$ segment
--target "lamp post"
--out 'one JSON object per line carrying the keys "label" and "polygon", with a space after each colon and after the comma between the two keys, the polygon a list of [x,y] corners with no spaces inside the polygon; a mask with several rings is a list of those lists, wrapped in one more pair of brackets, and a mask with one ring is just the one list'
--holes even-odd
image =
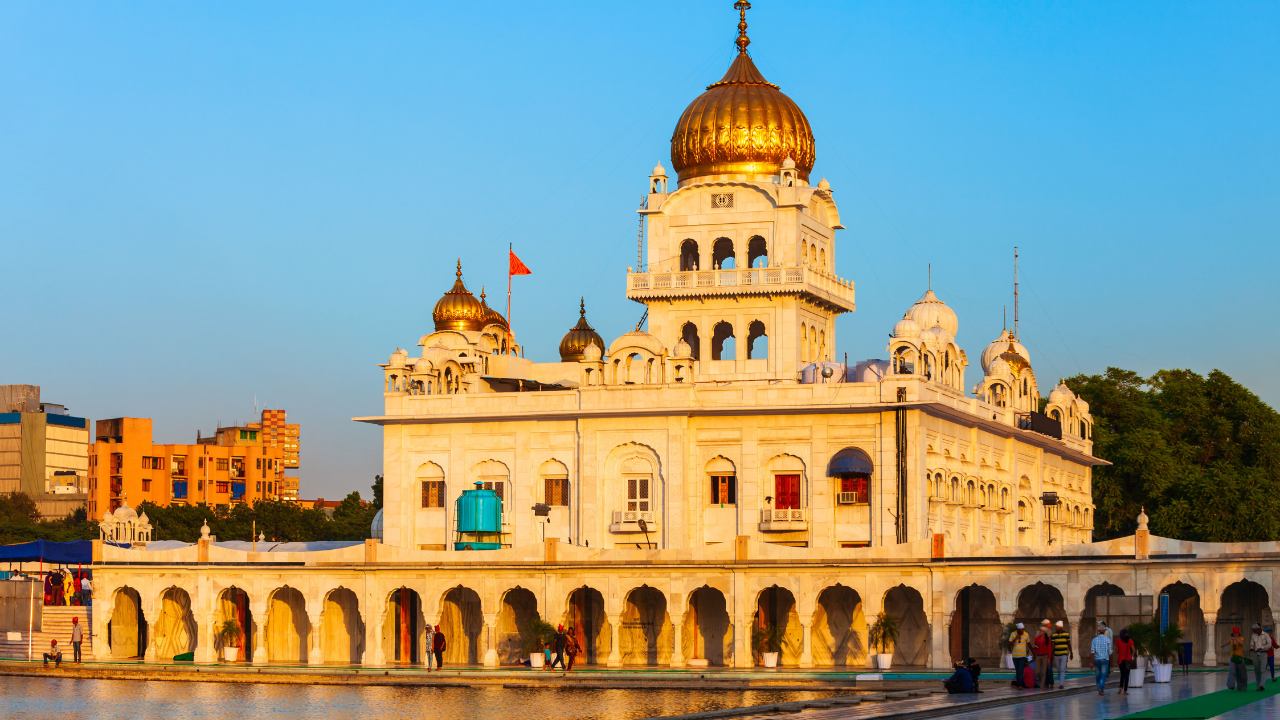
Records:
{"label": "lamp post", "polygon": [[1051,511],[1048,511],[1047,509],[1052,507],[1055,508],[1059,503],[1058,493],[1054,492],[1044,492],[1041,497],[1042,504],[1046,509],[1046,522],[1048,529],[1049,539],[1047,545],[1052,543],[1052,522]]}
{"label": "lamp post", "polygon": [[647,550],[650,544],[648,533],[648,529],[647,522],[642,518],[638,518],[638,524],[641,530],[645,533],[646,541],[646,548]]}

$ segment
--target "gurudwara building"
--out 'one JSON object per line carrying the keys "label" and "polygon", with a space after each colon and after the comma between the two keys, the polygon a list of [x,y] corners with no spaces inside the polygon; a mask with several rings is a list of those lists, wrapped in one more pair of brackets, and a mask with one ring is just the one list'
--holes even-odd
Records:
{"label": "gurudwara building", "polygon": [[[232,618],[247,631],[236,657],[249,663],[420,663],[424,624],[441,625],[453,663],[508,664],[520,656],[520,633],[533,616],[578,627],[586,636],[586,664],[750,667],[760,662],[752,630],[772,625],[782,634],[781,664],[802,667],[865,667],[873,664],[867,626],[882,612],[899,620],[900,636],[884,653],[899,665],[945,667],[955,655],[993,659],[1004,623],[1059,618],[1077,631],[1099,616],[1121,619],[1100,597],[1168,595],[1202,662],[1215,663],[1224,637],[1217,625],[1268,618],[1280,610],[1276,544],[1201,545],[1147,536],[1143,517],[1136,537],[1093,543],[1092,469],[1106,462],[1094,456],[1090,407],[1062,384],[1053,387],[1043,406],[1031,355],[1012,331],[985,342],[972,371],[957,314],[928,288],[891,328],[883,359],[836,362],[836,317],[856,310],[854,284],[834,273],[842,216],[831,184],[811,181],[817,150],[809,121],[795,102],[762,76],[747,51],[746,2],[739,2],[738,53],[724,76],[693,101],[674,125],[669,172],[660,164],[650,173],[638,265],[617,271],[628,297],[646,306],[647,324],[606,342],[590,325],[584,301],[559,344],[559,363],[526,360],[505,318],[466,288],[461,264],[413,353],[398,348],[381,367],[383,414],[355,419],[382,428],[384,507],[370,542],[329,547],[216,542],[99,548],[97,633],[114,641],[94,645],[102,655],[161,657],[193,649],[203,661],[222,656],[215,628]],[[470,516],[469,496],[497,499],[493,521],[477,526]]]}

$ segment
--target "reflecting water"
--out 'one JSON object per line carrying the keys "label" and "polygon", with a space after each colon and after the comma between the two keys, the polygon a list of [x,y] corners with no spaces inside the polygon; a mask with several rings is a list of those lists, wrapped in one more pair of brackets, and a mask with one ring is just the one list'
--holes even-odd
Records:
{"label": "reflecting water", "polygon": [[228,720],[243,718],[291,718],[329,720],[336,718],[358,717],[373,720],[474,718],[478,720],[624,720],[778,702],[832,697],[831,691],[729,691],[553,689],[507,689],[497,686],[466,688],[358,687],[233,684],[0,677],[0,717],[9,720],[136,720],[150,718],[206,718]]}

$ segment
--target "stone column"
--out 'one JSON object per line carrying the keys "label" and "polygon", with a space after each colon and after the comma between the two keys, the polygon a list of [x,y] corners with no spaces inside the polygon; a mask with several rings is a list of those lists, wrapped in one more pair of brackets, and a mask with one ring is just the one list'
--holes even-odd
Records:
{"label": "stone column", "polygon": [[611,647],[607,662],[607,667],[617,668],[622,666],[620,650],[620,641],[621,613],[616,614],[608,614],[607,619],[609,623],[611,632]]}
{"label": "stone column", "polygon": [[366,613],[362,617],[364,624],[364,651],[361,661],[363,665],[382,665],[384,662],[382,646],[382,631],[381,614],[375,610],[366,608]]}
{"label": "stone column", "polygon": [[114,609],[113,606],[104,602],[94,601],[92,607],[93,641],[92,646],[95,659],[100,660],[108,660],[111,656],[111,650],[107,641],[108,637],[107,626]]}
{"label": "stone column", "polygon": [[742,616],[736,618],[731,628],[734,639],[734,666],[740,668],[750,668],[754,666],[754,657],[750,642],[750,623]]}
{"label": "stone column", "polygon": [[935,621],[932,625],[933,635],[932,655],[930,665],[933,669],[948,669],[952,668],[950,654],[950,630],[951,624],[949,616],[940,613],[935,615]]}
{"label": "stone column", "polygon": [[252,658],[246,658],[249,662],[258,663],[266,663],[268,659],[268,654],[265,644],[265,623],[267,615],[267,602],[263,600],[255,601],[251,598],[249,602],[253,625],[253,629],[246,629],[246,633],[251,631],[253,639]]}
{"label": "stone column", "polygon": [[309,665],[319,665],[323,663],[323,652],[321,626],[321,617],[320,613],[309,613],[307,615],[309,624],[307,641],[308,647],[308,652],[307,661]]}
{"label": "stone column", "polygon": [[218,617],[216,613],[207,613],[207,622],[200,626],[199,630],[203,635],[202,641],[198,641],[198,649],[201,661],[205,663],[220,662],[215,646],[218,629]]}
{"label": "stone column", "polygon": [[799,617],[802,628],[802,651],[799,660],[799,667],[804,668],[811,668],[814,666],[812,654],[812,650],[811,631],[813,619],[813,614]]}
{"label": "stone column", "polygon": [[[1072,634],[1071,642],[1074,650],[1079,650],[1079,639],[1085,631],[1081,626],[1082,614],[1076,613],[1068,614],[1069,629]],[[1083,660],[1079,652],[1076,652],[1074,659],[1068,661],[1068,668],[1080,668],[1085,667]]]}
{"label": "stone column", "polygon": [[1216,666],[1216,641],[1215,634],[1217,618],[1217,613],[1204,612],[1203,615],[1205,626],[1205,646],[1203,660],[1204,666]]}
{"label": "stone column", "polygon": [[685,667],[685,659],[683,655],[683,637],[682,639],[684,615],[672,616],[671,620],[673,627],[673,649],[671,659],[671,667],[676,668]]}
{"label": "stone column", "polygon": [[156,660],[156,651],[157,647],[155,630],[158,623],[159,612],[153,607],[149,608],[143,607],[144,622],[146,623],[146,646],[143,656],[144,661],[148,662],[152,662]]}
{"label": "stone column", "polygon": [[498,667],[498,659],[496,647],[496,634],[497,614],[484,614],[484,620],[486,631],[486,649],[483,660],[484,667]]}

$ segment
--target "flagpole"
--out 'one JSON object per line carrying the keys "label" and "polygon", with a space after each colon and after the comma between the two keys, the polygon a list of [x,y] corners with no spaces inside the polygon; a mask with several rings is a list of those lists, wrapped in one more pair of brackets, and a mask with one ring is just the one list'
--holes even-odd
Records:
{"label": "flagpole", "polygon": [[508,273],[508,306],[507,321],[509,333],[513,334],[510,329],[511,319],[511,299],[512,281],[510,256],[513,254],[513,244],[509,242]]}

